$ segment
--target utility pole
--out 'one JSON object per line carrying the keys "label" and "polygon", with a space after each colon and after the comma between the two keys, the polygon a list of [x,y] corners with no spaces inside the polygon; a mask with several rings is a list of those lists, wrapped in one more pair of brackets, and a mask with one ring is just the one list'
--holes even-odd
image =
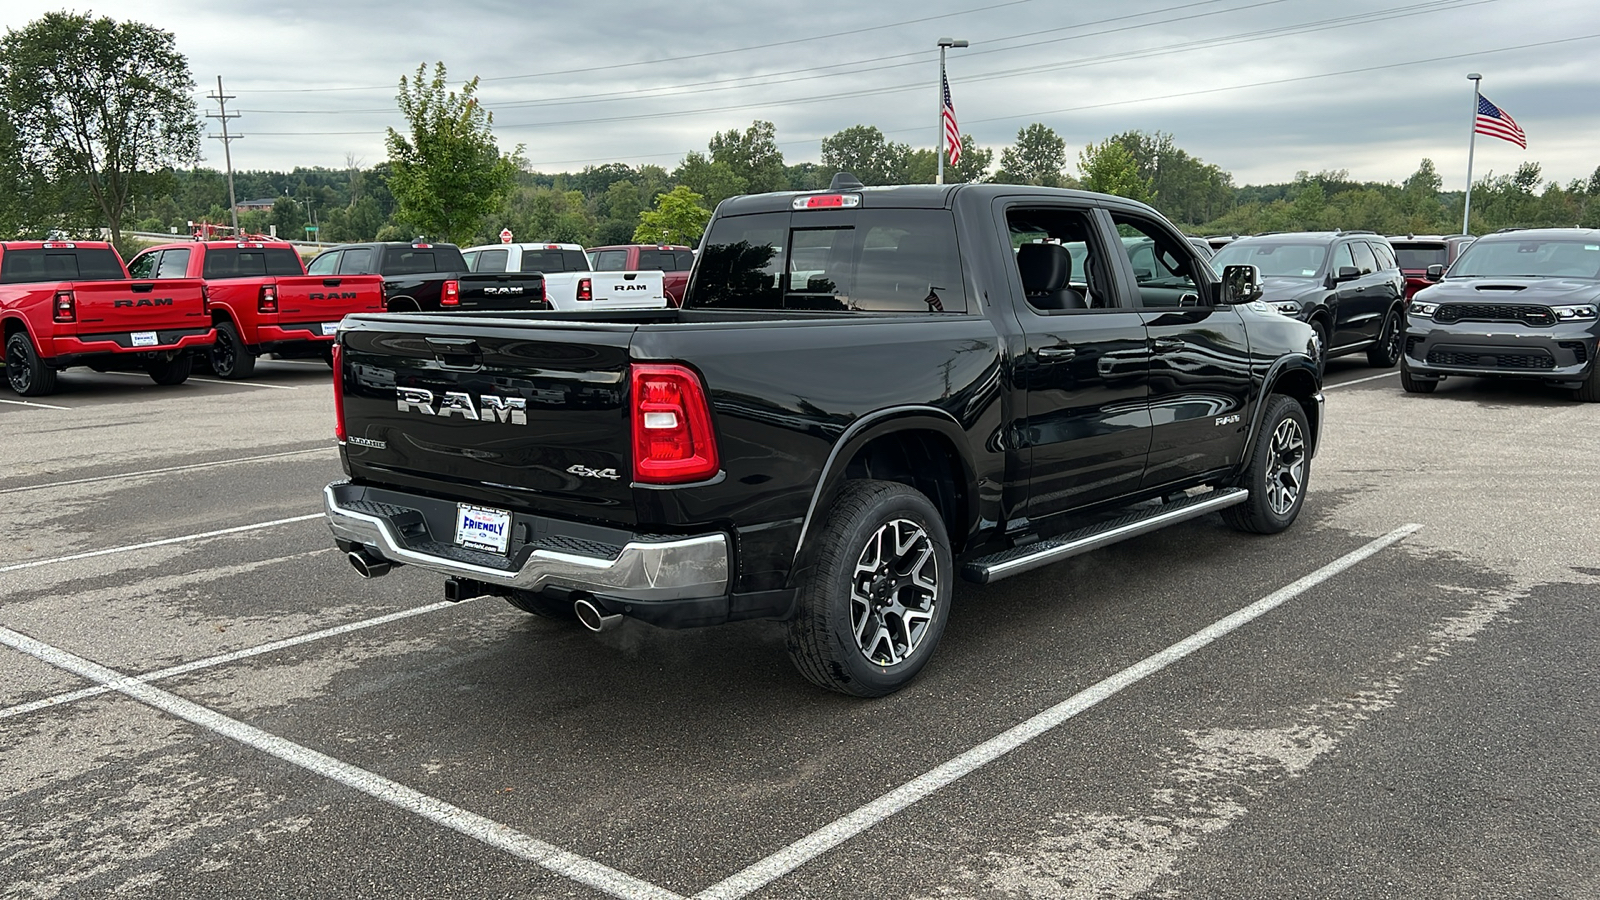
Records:
{"label": "utility pole", "polygon": [[216,100],[220,111],[215,114],[208,113],[206,117],[220,120],[221,134],[208,136],[214,139],[219,139],[224,147],[226,170],[233,231],[235,241],[241,238],[231,162],[231,140],[240,139],[242,135],[228,133],[228,119],[240,118],[238,113],[230,114],[226,113],[226,102],[235,96],[224,94],[222,77],[218,75],[217,80],[217,89],[215,94],[206,95],[211,99]]}

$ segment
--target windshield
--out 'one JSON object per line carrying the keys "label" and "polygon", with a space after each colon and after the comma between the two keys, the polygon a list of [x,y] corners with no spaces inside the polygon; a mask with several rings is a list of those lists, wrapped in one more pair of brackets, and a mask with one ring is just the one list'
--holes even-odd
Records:
{"label": "windshield", "polygon": [[1239,240],[1222,247],[1210,261],[1213,268],[1219,273],[1228,265],[1255,265],[1264,277],[1284,277],[1313,278],[1320,271],[1326,255],[1326,248],[1320,244],[1273,241]]}
{"label": "windshield", "polygon": [[1449,272],[1450,277],[1572,277],[1588,279],[1600,279],[1600,240],[1479,240],[1466,250]]}

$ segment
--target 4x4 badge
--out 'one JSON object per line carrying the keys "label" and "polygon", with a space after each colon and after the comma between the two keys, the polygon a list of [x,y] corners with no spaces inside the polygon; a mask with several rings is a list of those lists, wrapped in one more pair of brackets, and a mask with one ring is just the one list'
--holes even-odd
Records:
{"label": "4x4 badge", "polygon": [[597,478],[612,480],[619,480],[620,477],[614,468],[608,468],[597,470],[578,464],[566,468],[566,472],[582,477]]}

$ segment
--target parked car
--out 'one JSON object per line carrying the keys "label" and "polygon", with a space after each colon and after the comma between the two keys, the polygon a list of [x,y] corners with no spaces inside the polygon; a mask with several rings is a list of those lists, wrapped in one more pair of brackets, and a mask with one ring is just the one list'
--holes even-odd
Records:
{"label": "parked car", "polygon": [[522,310],[548,309],[542,275],[517,273],[471,274],[458,246],[420,241],[414,242],[377,242],[334,246],[315,258],[307,267],[308,274],[326,277],[375,274],[383,276],[385,307],[391,311]]}
{"label": "parked car", "polygon": [[663,288],[663,273],[657,271],[593,272],[582,246],[567,243],[511,243],[471,247],[462,252],[470,271],[477,273],[540,273],[544,279],[545,296],[551,307],[556,310],[662,308],[669,304]]}
{"label": "parked car", "polygon": [[1465,249],[1446,274],[1443,265],[1432,264],[1426,272],[1433,285],[1417,293],[1409,304],[1404,356],[1401,365],[1402,386],[1408,393],[1434,392],[1440,380],[1455,376],[1529,378],[1572,391],[1575,400],[1600,403],[1600,379],[1595,375],[1600,346],[1600,229],[1555,228],[1507,231],[1480,237]]}
{"label": "parked car", "polygon": [[1382,368],[1394,366],[1399,360],[1404,306],[1404,280],[1394,253],[1384,238],[1368,231],[1277,233],[1238,238],[1217,252],[1211,263],[1214,268],[1245,264],[1256,265],[1262,274],[1263,300],[1283,314],[1309,323],[1317,335],[1322,366],[1329,357],[1365,351],[1369,365]]}
{"label": "parked car", "polygon": [[[871,697],[898,690],[925,665],[945,628],[955,575],[985,584],[1213,510],[1241,530],[1272,534],[1291,526],[1302,506],[1322,425],[1320,381],[1310,327],[1258,303],[1253,267],[1229,267],[1220,280],[1174,227],[1146,205],[1101,194],[1013,185],[900,186],[865,190],[840,176],[830,192],[761,194],[725,200],[711,219],[682,309],[460,317],[364,314],[348,318],[338,340],[336,427],[348,480],[328,485],[323,498],[334,539],[364,577],[409,564],[444,576],[446,597],[499,595],[532,614],[576,619],[598,632],[628,617],[675,628],[763,617],[788,620],[790,656],[805,677],[830,690]],[[1151,240],[1157,273],[1139,282],[1117,229],[1125,227]]]}
{"label": "parked car", "polygon": [[1186,236],[1186,238],[1198,254],[1204,259],[1208,260],[1215,255],[1216,250],[1206,238],[1195,236]]}
{"label": "parked car", "polygon": [[41,396],[55,391],[57,371],[82,364],[101,370],[132,365],[144,369],[157,384],[177,385],[189,377],[194,351],[206,349],[216,338],[199,278],[131,279],[115,249],[108,242],[62,241],[36,242],[0,241],[0,324],[4,328],[6,373],[11,389],[23,396]]}
{"label": "parked car", "polygon": [[1214,252],[1226,246],[1233,241],[1238,239],[1239,235],[1213,235],[1203,238]]}
{"label": "parked car", "polygon": [[338,323],[346,313],[384,310],[383,278],[376,275],[308,275],[297,251],[287,242],[188,242],[163,245],[143,251],[127,265],[134,279],[200,278],[204,283],[216,339],[207,352],[213,373],[224,379],[247,378],[253,373],[258,356],[270,352],[287,356],[322,356],[329,353]]}
{"label": "parked car", "polygon": [[661,271],[664,275],[663,288],[672,306],[681,306],[685,289],[694,260],[693,248],[681,245],[634,245],[597,246],[586,251],[593,270],[599,272],[624,271]]}
{"label": "parked car", "polygon": [[1405,278],[1405,299],[1409,301],[1418,291],[1432,284],[1426,277],[1426,271],[1430,266],[1439,265],[1448,269],[1475,238],[1469,235],[1459,234],[1435,236],[1417,235],[1392,236],[1388,239],[1395,252],[1401,270]]}

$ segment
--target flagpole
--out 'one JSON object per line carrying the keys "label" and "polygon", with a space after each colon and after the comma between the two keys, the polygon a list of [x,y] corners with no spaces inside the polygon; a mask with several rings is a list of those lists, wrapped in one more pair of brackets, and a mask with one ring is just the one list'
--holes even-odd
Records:
{"label": "flagpole", "polygon": [[937,165],[936,176],[936,184],[940,185],[944,183],[944,95],[944,88],[946,76],[945,67],[946,49],[954,43],[952,39],[942,38],[938,40],[939,52],[938,115],[938,140],[936,154]]}
{"label": "flagpole", "polygon": [[1470,234],[1469,228],[1473,162],[1475,149],[1476,121],[1480,104],[1481,90],[1481,73],[1469,73],[1468,78],[1474,83],[1474,95],[1472,105],[1472,115],[1469,125],[1469,154],[1467,168],[1467,177],[1461,234]]}

